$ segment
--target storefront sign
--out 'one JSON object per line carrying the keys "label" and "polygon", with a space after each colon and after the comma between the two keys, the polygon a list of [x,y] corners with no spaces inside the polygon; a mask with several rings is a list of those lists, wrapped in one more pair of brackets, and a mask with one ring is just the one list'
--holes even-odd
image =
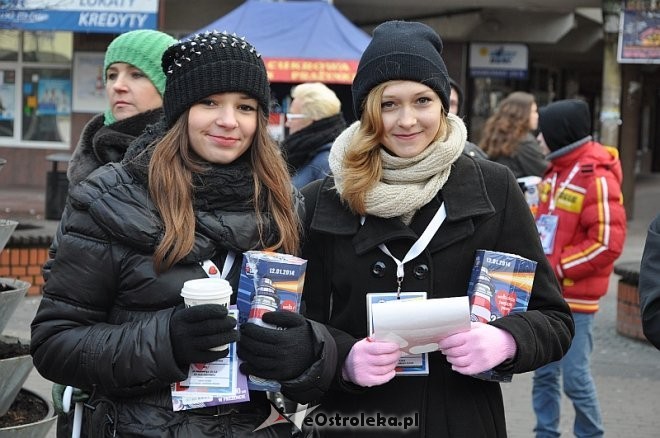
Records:
{"label": "storefront sign", "polygon": [[620,27],[618,49],[618,63],[635,63],[639,64],[652,63],[660,63],[660,7],[651,5],[651,2],[634,2],[626,1],[620,17]]}
{"label": "storefront sign", "polygon": [[528,75],[528,49],[526,45],[522,44],[501,44],[479,43],[471,43],[470,48],[469,69],[471,77],[493,77],[519,79],[526,79]]}
{"label": "storefront sign", "polygon": [[140,29],[155,29],[157,25],[158,0],[3,0],[0,4],[0,28],[33,31],[39,30],[105,33],[117,33]]}
{"label": "storefront sign", "polygon": [[269,58],[264,58],[270,82],[279,83],[298,83],[314,81],[337,84],[351,84],[357,71],[358,61],[324,60]]}

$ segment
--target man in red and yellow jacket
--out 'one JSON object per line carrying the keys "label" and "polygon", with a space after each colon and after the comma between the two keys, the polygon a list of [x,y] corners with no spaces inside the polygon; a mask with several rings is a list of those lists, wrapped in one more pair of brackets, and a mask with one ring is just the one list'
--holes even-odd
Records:
{"label": "man in red and yellow jacket", "polygon": [[540,198],[537,223],[547,256],[562,286],[563,294],[573,313],[576,331],[572,345],[563,359],[536,370],[534,378],[533,403],[537,418],[536,437],[559,436],[560,376],[563,371],[563,390],[572,401],[576,411],[574,433],[576,437],[599,437],[603,435],[602,421],[596,390],[591,373],[589,361],[593,346],[592,332],[594,315],[599,310],[599,300],[607,291],[614,262],[622,252],[626,233],[626,218],[621,192],[622,170],[616,149],[605,147],[591,138],[591,116],[587,104],[580,100],[561,100],[539,109],[539,140],[545,143],[550,151],[546,158],[551,161],[540,186]]}

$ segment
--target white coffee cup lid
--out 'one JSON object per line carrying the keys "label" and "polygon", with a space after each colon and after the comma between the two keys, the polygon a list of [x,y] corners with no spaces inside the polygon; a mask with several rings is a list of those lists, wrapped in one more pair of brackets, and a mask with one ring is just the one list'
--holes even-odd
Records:
{"label": "white coffee cup lid", "polygon": [[203,278],[199,279],[189,280],[185,282],[181,290],[181,296],[191,298],[210,298],[215,297],[219,298],[231,296],[232,292],[232,288],[230,284],[227,280],[218,278]]}

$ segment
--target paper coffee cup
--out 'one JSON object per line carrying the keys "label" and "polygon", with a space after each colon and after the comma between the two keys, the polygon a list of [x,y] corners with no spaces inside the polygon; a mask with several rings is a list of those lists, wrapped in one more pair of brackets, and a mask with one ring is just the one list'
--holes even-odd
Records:
{"label": "paper coffee cup", "polygon": [[[218,278],[204,278],[185,281],[180,294],[184,299],[185,306],[188,307],[205,304],[220,304],[227,308],[229,307],[231,295],[233,291],[231,286],[228,281]],[[210,349],[214,351],[222,351],[229,347],[227,344],[216,347]]]}

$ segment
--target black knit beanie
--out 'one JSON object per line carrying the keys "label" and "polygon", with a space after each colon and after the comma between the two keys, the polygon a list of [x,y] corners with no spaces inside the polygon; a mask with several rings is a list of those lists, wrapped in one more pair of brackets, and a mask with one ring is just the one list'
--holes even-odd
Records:
{"label": "black knit beanie", "polygon": [[171,126],[184,111],[202,99],[213,94],[225,92],[243,92],[257,100],[262,112],[268,115],[269,109],[270,89],[266,69],[261,56],[251,44],[235,35],[214,31],[196,35],[191,39],[182,41],[168,48],[162,56],[162,66],[167,78],[163,102],[164,112],[168,126]]}
{"label": "black knit beanie", "polygon": [[361,118],[364,102],[371,89],[384,82],[392,80],[409,80],[423,83],[435,91],[440,98],[444,108],[448,113],[450,92],[449,77],[445,64],[441,56],[443,46],[439,35],[431,28],[423,23],[399,21],[388,21],[375,28],[372,39],[361,57],[356,75],[352,84],[353,106],[357,119]]}
{"label": "black knit beanie", "polygon": [[576,99],[569,99],[567,100],[562,100],[551,103],[539,109],[539,129],[549,149],[553,152],[565,146],[569,145],[585,138],[591,134],[591,119],[589,107],[586,102]]}

